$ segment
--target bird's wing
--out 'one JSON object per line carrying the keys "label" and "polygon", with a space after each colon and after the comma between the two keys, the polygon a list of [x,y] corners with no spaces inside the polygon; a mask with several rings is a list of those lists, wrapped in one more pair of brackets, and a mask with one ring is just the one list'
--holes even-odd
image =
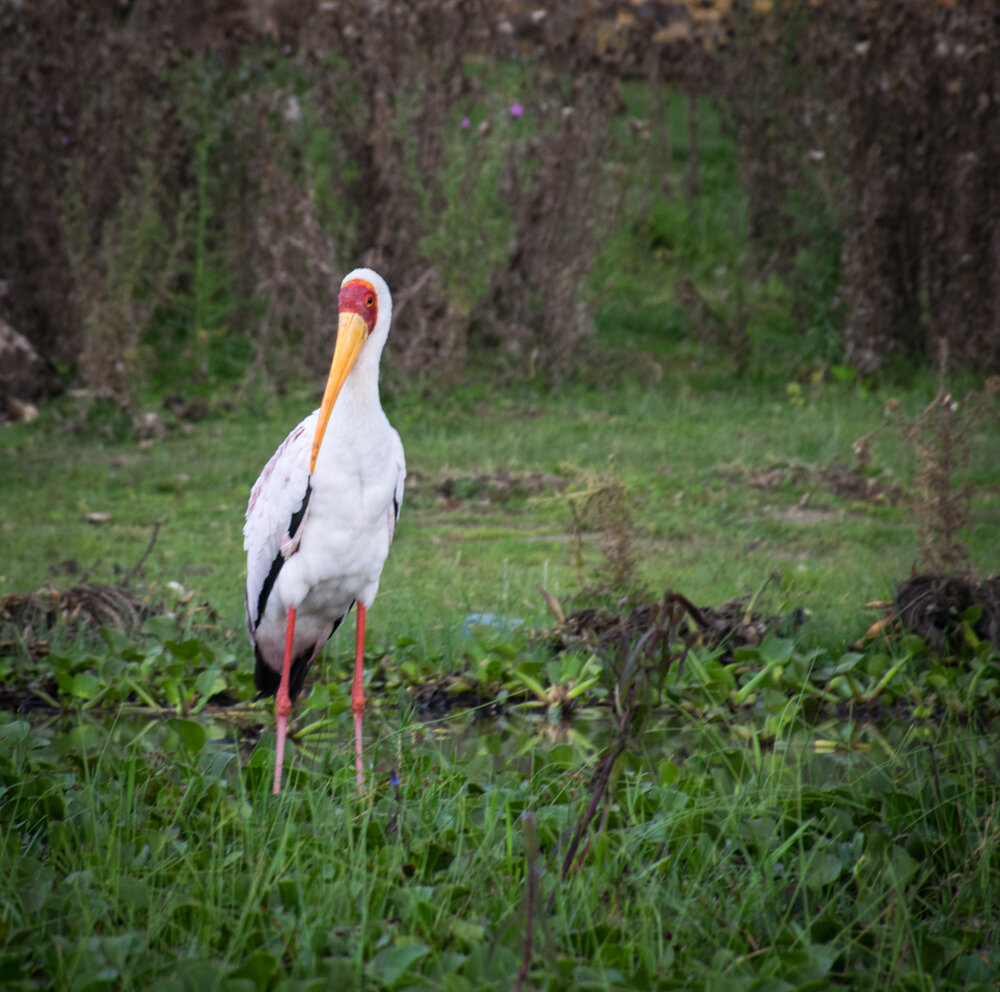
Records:
{"label": "bird's wing", "polygon": [[309,486],[309,458],[319,412],[315,411],[291,431],[264,467],[251,492],[244,529],[244,548],[247,552],[246,608],[251,640],[271,588],[283,563],[297,548],[304,516],[308,508]]}
{"label": "bird's wing", "polygon": [[393,496],[393,511],[389,520],[389,537],[391,542],[395,526],[398,520],[402,505],[406,472],[404,451],[398,432],[392,429],[392,455],[397,467],[397,476]]}

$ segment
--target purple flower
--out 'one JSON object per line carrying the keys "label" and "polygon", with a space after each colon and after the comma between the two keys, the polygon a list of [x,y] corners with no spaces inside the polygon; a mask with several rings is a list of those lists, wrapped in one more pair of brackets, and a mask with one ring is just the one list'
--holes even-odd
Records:
{"label": "purple flower", "polygon": [[524,113],[524,109],[522,105],[518,103],[513,103],[509,109],[510,116],[514,118],[518,118],[522,117]]}
{"label": "purple flower", "polygon": [[470,118],[466,117],[461,120],[461,129],[469,129],[471,125]]}
{"label": "purple flower", "polygon": [[63,134],[60,138],[60,143],[64,146],[68,145],[70,138]]}

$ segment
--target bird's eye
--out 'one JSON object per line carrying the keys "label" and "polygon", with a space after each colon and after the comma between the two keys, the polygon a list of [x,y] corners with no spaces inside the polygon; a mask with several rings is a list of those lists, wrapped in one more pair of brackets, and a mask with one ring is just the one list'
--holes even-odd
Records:
{"label": "bird's eye", "polygon": [[364,303],[367,308],[372,308],[375,303],[375,299],[373,294],[367,294],[364,300]]}

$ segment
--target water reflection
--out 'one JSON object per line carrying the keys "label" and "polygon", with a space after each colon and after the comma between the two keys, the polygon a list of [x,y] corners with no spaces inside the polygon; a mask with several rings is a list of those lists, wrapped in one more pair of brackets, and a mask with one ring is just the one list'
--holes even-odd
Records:
{"label": "water reflection", "polygon": [[[640,740],[629,740],[627,750],[635,759],[634,768],[662,769],[665,762],[681,772],[692,761],[701,769],[716,764],[738,781],[750,776],[791,770],[803,785],[820,787],[872,766],[891,768],[913,752],[940,744],[943,732],[941,726],[896,720],[879,723],[832,719],[814,726],[798,725],[779,738],[751,722],[696,717],[666,708],[650,718]],[[378,776],[433,766],[465,772],[474,765],[478,774],[512,772],[530,776],[533,761],[546,761],[585,771],[616,739],[615,722],[608,708],[579,709],[569,721],[553,721],[541,710],[522,708],[483,718],[476,710],[462,710],[424,721],[405,700],[396,706],[386,702],[372,707],[366,725],[366,759]],[[70,753],[153,754],[159,762],[187,756],[238,755],[243,766],[271,759],[274,744],[268,708],[249,706],[204,711],[195,719],[124,709],[116,715],[32,713],[29,721],[20,720],[28,746],[63,758]],[[292,745],[294,760],[321,774],[331,772],[350,759],[351,711],[318,714],[314,709],[295,725]],[[191,724],[201,729],[192,741]]]}

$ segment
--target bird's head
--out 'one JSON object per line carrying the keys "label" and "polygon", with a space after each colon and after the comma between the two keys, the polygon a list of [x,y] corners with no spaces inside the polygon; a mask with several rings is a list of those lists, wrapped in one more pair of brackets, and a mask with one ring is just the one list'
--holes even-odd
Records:
{"label": "bird's head", "polygon": [[338,302],[339,315],[337,339],[331,366],[320,409],[320,414],[311,454],[310,473],[313,471],[324,434],[337,398],[344,384],[363,351],[375,351],[372,357],[376,366],[378,357],[386,338],[391,319],[392,303],[388,287],[383,278],[371,269],[359,268],[349,273],[342,282]]}

